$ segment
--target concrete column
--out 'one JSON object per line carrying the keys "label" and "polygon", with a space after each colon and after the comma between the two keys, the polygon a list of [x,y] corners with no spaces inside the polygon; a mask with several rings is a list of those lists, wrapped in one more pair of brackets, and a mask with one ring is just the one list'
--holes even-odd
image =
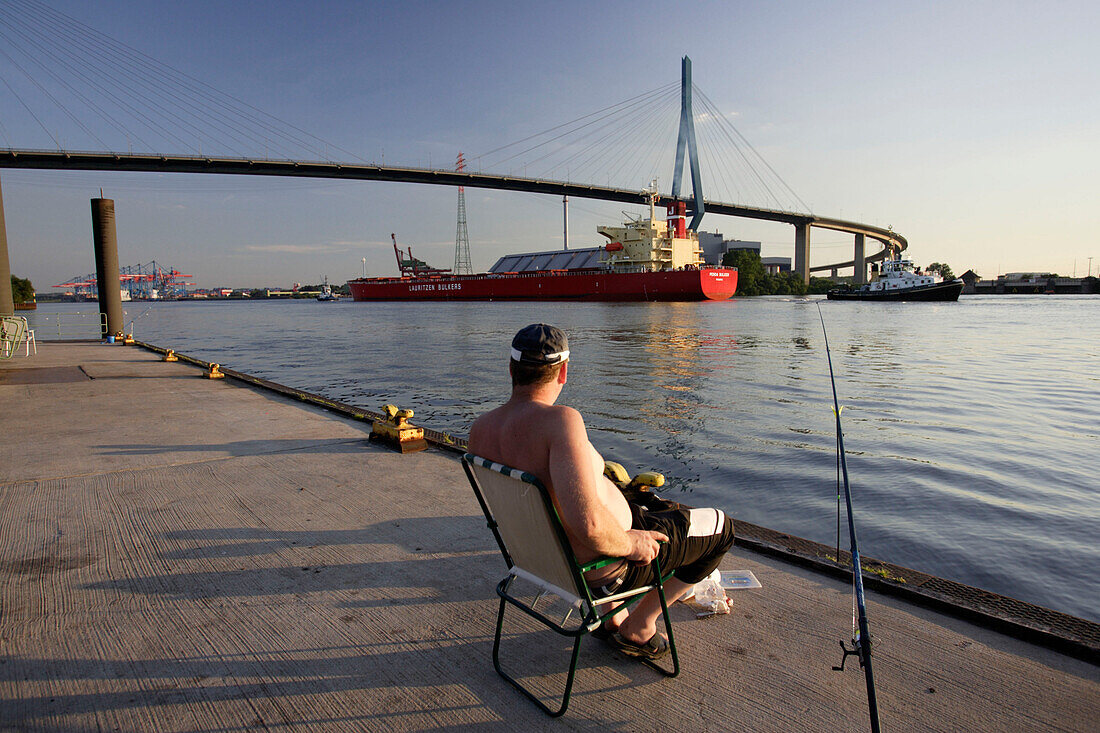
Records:
{"label": "concrete column", "polygon": [[110,199],[97,198],[91,200],[91,207],[98,293],[100,312],[106,315],[106,324],[103,336],[116,335],[122,332],[124,327],[122,309],[114,205],[114,201]]}
{"label": "concrete column", "polygon": [[867,270],[865,256],[865,235],[861,233],[855,234],[854,253],[854,273],[853,284],[860,285],[867,283]]}
{"label": "concrete column", "polygon": [[568,196],[563,196],[563,236],[564,250],[569,250],[569,221],[568,200]]}
{"label": "concrete column", "polygon": [[11,276],[6,233],[2,194],[2,189],[0,189],[0,316],[13,315],[14,311],[13,295],[11,287]]}
{"label": "concrete column", "polygon": [[795,252],[794,265],[795,273],[803,279],[804,283],[808,284],[810,275],[809,268],[810,238],[810,233],[811,225],[808,223],[795,224]]}

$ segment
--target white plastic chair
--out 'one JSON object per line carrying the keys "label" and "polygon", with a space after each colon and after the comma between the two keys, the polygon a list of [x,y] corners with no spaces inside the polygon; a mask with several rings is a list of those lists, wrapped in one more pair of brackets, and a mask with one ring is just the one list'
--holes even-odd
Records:
{"label": "white plastic chair", "polygon": [[30,357],[32,347],[35,355],[37,353],[37,348],[34,331],[25,317],[22,317],[24,327],[23,330],[23,344],[25,348],[27,357]]}
{"label": "white plastic chair", "polygon": [[16,350],[24,337],[24,333],[27,323],[25,317],[3,316],[0,320],[0,358],[9,359],[13,357]]}

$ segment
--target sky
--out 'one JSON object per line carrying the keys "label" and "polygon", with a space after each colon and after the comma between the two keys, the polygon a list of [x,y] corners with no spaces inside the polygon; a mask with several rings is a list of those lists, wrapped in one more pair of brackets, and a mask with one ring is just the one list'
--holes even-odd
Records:
{"label": "sky", "polygon": [[[616,2],[190,2],[53,0],[49,7],[333,146],[328,157],[425,166],[449,164],[460,150],[470,158],[679,80],[681,56],[691,56],[695,83],[815,214],[892,227],[907,238],[916,263],[947,262],[957,274],[971,268],[986,278],[1003,272],[1038,271],[1080,276],[1100,268],[1100,45],[1100,4],[1093,2]],[[191,274],[199,287],[259,287],[397,274],[389,234],[436,267],[453,264],[457,192],[454,188],[375,182],[313,181],[222,176],[31,171],[0,170],[11,270],[41,290],[94,269],[88,200],[102,193],[115,201],[121,264],[157,262]],[[17,55],[11,25],[0,15],[0,147],[99,149],[74,119],[97,125],[74,101],[82,86],[45,93],[51,83]],[[504,254],[561,247],[562,205],[558,197],[466,189],[472,265],[481,272]],[[764,256],[793,256],[793,227],[708,214],[700,228],[762,243]],[[570,207],[570,246],[602,245],[595,226],[621,223],[624,205],[572,200]],[[815,265],[851,259],[852,236],[814,229],[810,261]],[[657,184],[668,191],[676,142],[674,129],[667,138],[667,167]],[[108,108],[121,103],[86,86],[81,92]],[[115,151],[134,143],[101,134]],[[157,152],[193,153],[180,145]]]}

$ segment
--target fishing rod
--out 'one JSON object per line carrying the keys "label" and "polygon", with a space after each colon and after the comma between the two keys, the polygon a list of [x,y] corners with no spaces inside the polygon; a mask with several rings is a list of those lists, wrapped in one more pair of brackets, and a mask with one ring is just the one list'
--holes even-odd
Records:
{"label": "fishing rod", "polygon": [[862,570],[853,515],[852,501],[840,418],[841,410],[839,406],[826,328],[819,302],[818,305],[819,316],[822,325],[833,396],[838,451],[842,473],[847,512],[853,575],[853,580],[856,611],[853,615],[858,619],[858,632],[854,618],[852,647],[848,648],[842,639],[840,643],[843,653],[841,665],[832,669],[843,672],[845,660],[851,655],[857,655],[865,674],[871,727],[872,732],[876,733],[880,730],[875,687],[871,659],[871,639],[867,618],[862,577]]}

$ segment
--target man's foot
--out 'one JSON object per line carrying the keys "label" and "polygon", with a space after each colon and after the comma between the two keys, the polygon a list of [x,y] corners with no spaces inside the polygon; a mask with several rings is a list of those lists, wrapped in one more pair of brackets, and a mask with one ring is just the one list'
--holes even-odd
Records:
{"label": "man's foot", "polygon": [[608,642],[616,649],[629,656],[650,660],[657,660],[667,655],[670,650],[668,641],[663,635],[656,633],[647,641],[641,644],[629,641],[619,633],[613,633]]}

